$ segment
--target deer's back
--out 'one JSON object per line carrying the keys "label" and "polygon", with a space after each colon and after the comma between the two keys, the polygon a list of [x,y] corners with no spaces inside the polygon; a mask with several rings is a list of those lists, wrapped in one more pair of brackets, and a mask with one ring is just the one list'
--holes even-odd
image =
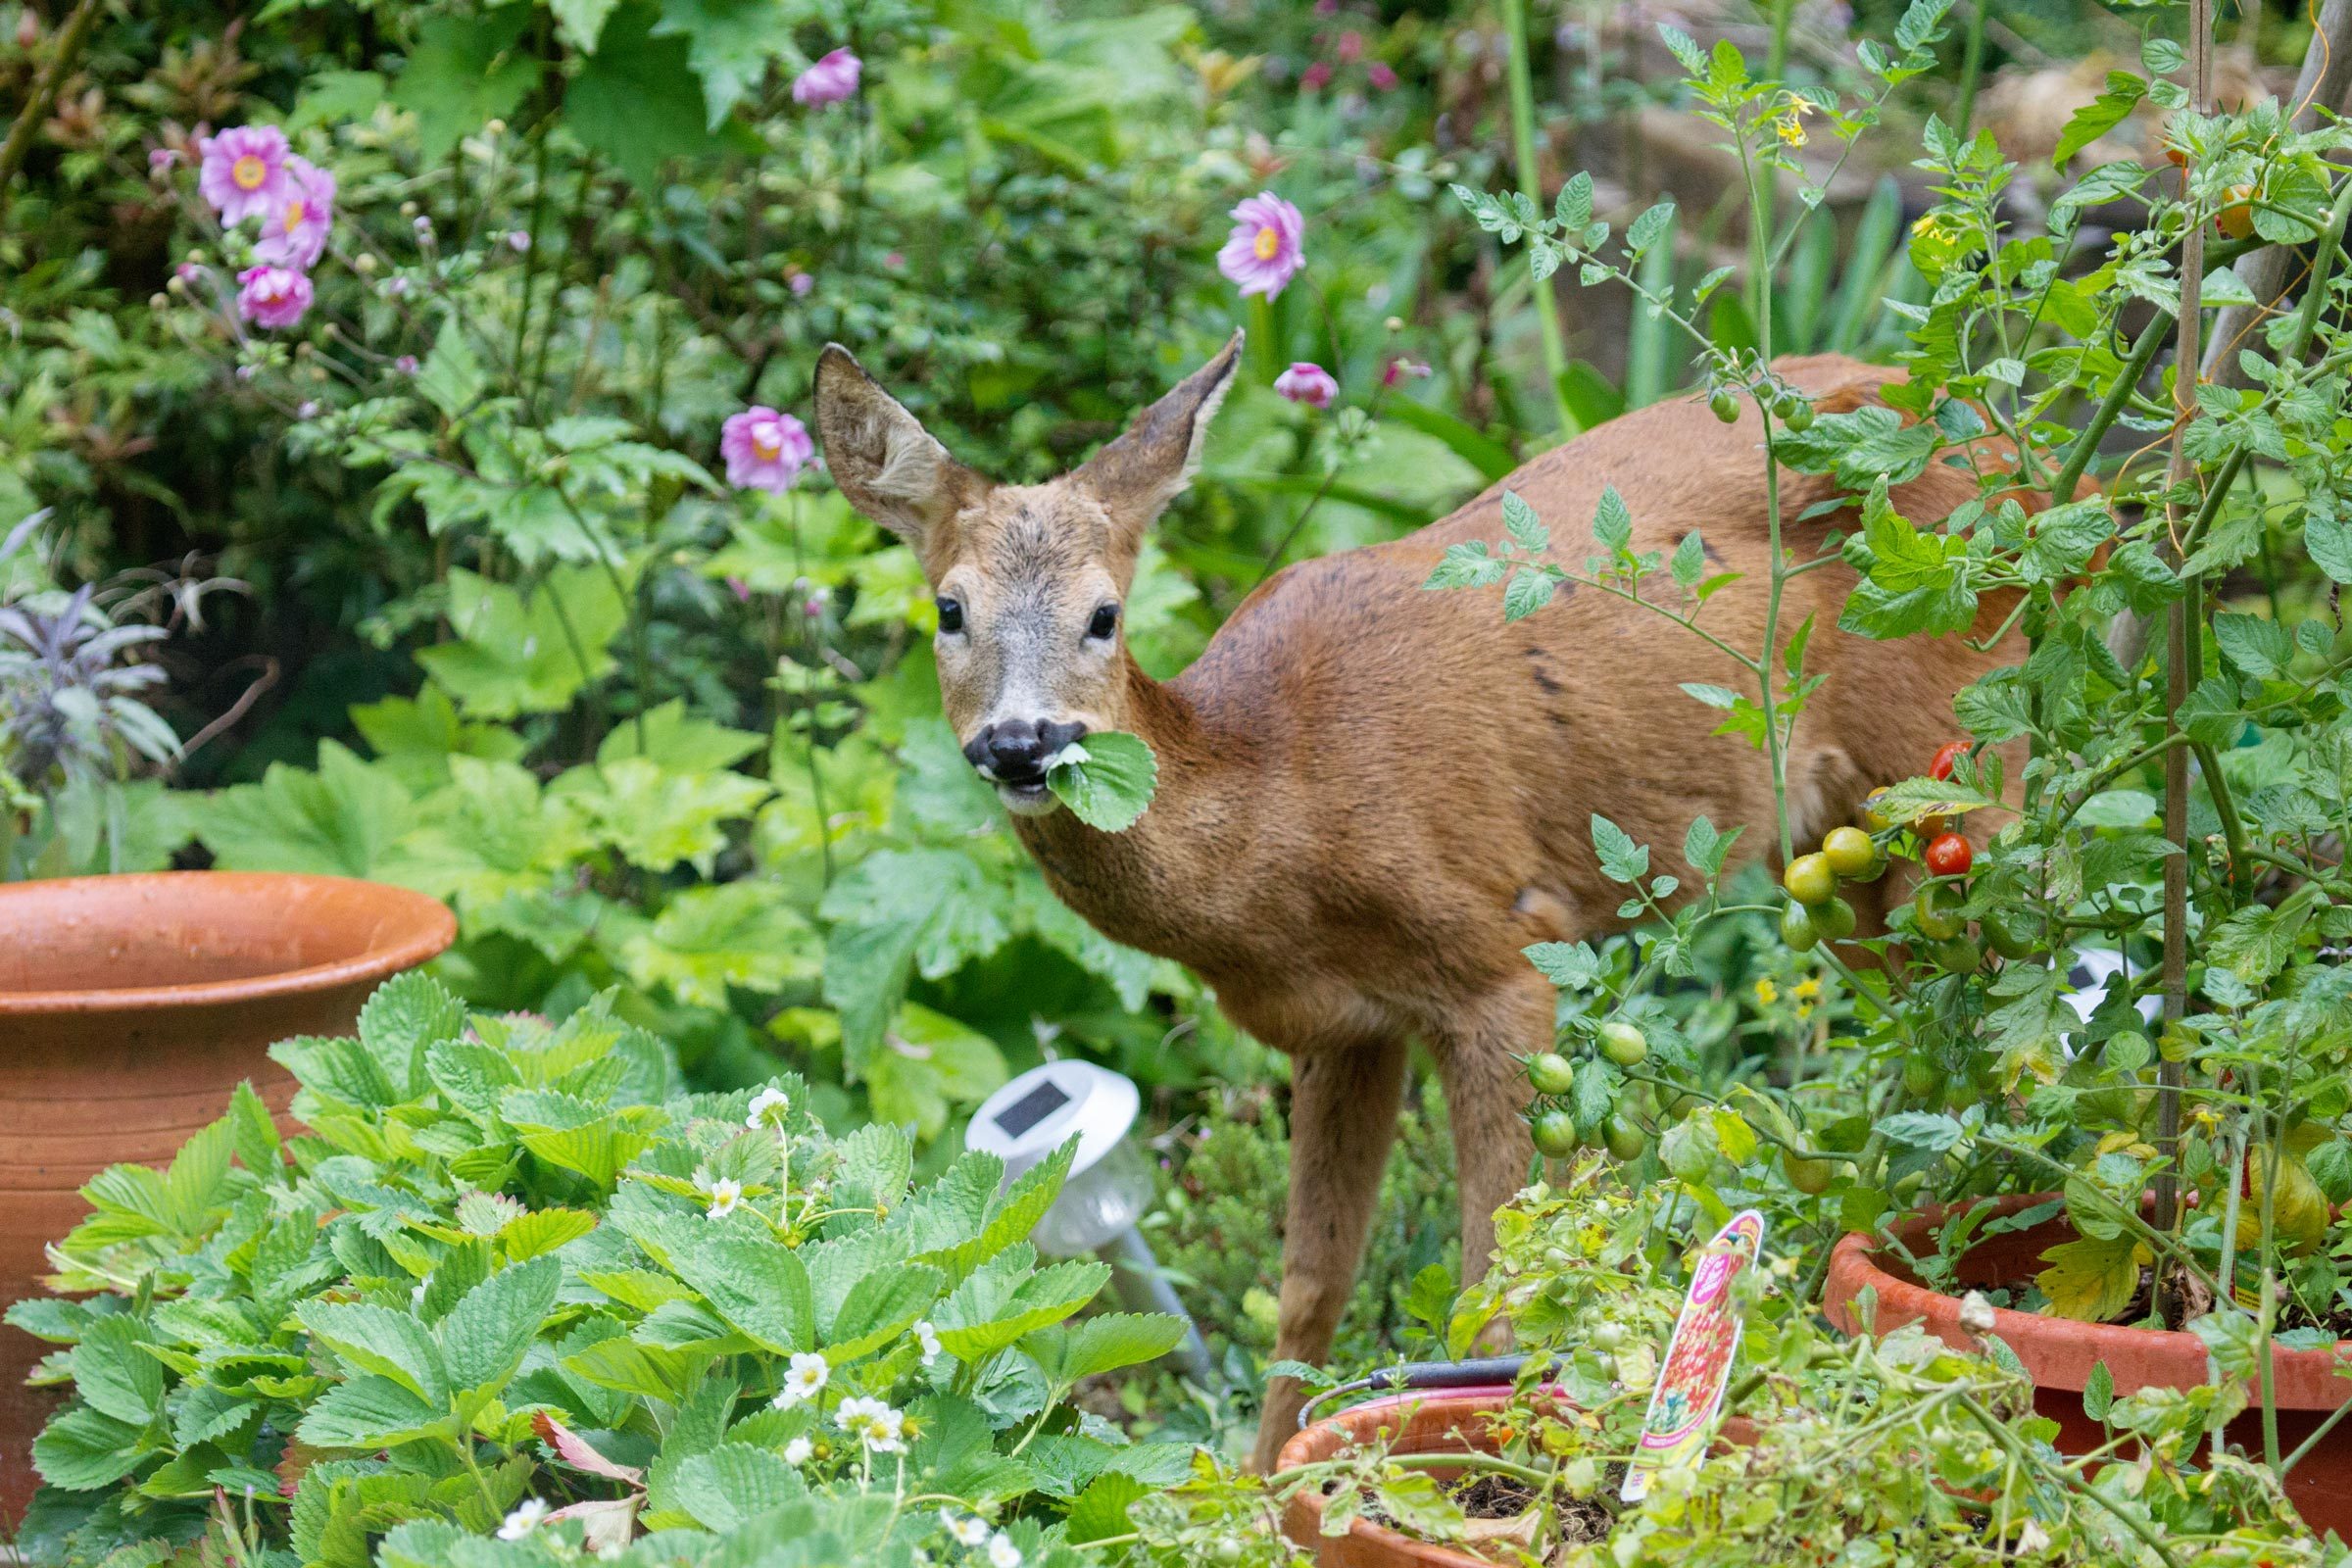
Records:
{"label": "deer's back", "polygon": [[[1698,625],[1744,653],[1763,646],[1770,546],[1760,427],[1751,408],[1729,426],[1691,399],[1640,410],[1540,457],[1453,514],[1402,540],[1307,562],[1280,573],[1247,601],[1174,688],[1230,746],[1254,756],[1273,886],[1308,867],[1317,906],[1259,910],[1419,955],[1439,944],[1472,966],[1516,960],[1513,943],[1614,925],[1623,890],[1599,875],[1590,822],[1599,812],[1653,848],[1653,866],[1688,875],[1677,852],[1692,815],[1746,828],[1749,855],[1774,847],[1772,796],[1764,756],[1740,739],[1711,735],[1722,715],[1680,689],[1699,682],[1753,694],[1753,678],[1688,629],[1593,587],[1566,585],[1544,610],[1506,625],[1497,589],[1426,591],[1421,585],[1452,542],[1500,539],[1503,490],[1528,500],[1551,533],[1551,559],[1583,575],[1595,507],[1613,486],[1633,516],[1635,550],[1669,557],[1690,530],[1700,532],[1710,572],[1742,572],[1699,611]],[[1808,669],[1830,676],[1801,720],[1788,768],[1795,829],[1805,840],[1847,818],[1871,786],[1919,771],[1953,728],[1952,693],[2021,649],[1973,654],[1956,637],[1875,644],[1835,629],[1854,573],[1840,563],[1790,581],[1780,613],[1783,640],[1812,616]],[[1826,413],[1867,400],[1894,373],[1839,357],[1782,362]],[[1975,493],[1968,474],[1934,466],[1893,497],[1899,510],[1924,526]],[[1829,490],[1826,479],[1783,472],[1784,528],[1801,557],[1851,516],[1796,519]],[[1463,940],[1501,908],[1517,922],[1501,947]],[[1644,596],[1679,608],[1682,596],[1662,569],[1642,584]]]}

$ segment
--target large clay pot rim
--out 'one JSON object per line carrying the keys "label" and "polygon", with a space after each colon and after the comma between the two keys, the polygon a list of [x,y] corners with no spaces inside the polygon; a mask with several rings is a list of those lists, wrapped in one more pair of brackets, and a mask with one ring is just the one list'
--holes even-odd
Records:
{"label": "large clay pot rim", "polygon": [[363,902],[371,919],[361,951],[349,957],[254,976],[166,985],[33,991],[0,989],[0,1020],[12,1016],[142,1011],[229,1004],[303,995],[389,977],[422,963],[446,950],[456,938],[456,917],[443,903],[413,890],[345,877],[274,872],[171,871],[31,881],[0,885],[0,913],[10,902],[87,898],[92,908],[160,892],[175,900],[214,901],[224,905],[290,904],[306,896]]}
{"label": "large clay pot rim", "polygon": [[[1829,1314],[1843,1331],[1852,1332],[1848,1307],[1864,1287],[1875,1288],[1882,1314],[1890,1311],[1902,1321],[1956,1315],[1960,1300],[1895,1271],[1903,1266],[1897,1258],[1881,1259],[1883,1245],[1872,1232],[1848,1232],[1833,1248]],[[2203,1341],[2187,1330],[2152,1329],[2121,1324],[2089,1324],[2046,1314],[1995,1307],[1993,1334],[2015,1347],[2021,1339],[2071,1341],[2088,1348],[2101,1361],[2130,1360],[2150,1353],[2178,1356],[2202,1369],[2208,1353]],[[2272,1354],[2279,1375],[2302,1375],[2335,1396],[2315,1406],[2326,1410],[2344,1401],[2342,1384],[2333,1374],[2339,1354],[2352,1345],[2352,1340],[2339,1340],[2333,1347],[2302,1349],[2274,1345]],[[1929,1205],[1904,1216],[1890,1227],[1890,1234],[1915,1252],[1945,1220],[1985,1200],[1978,1199],[1951,1204]],[[1992,1199],[1993,1217],[2005,1217],[2033,1207],[2063,1200],[2063,1193],[2008,1194]],[[2063,1212],[2050,1222],[2063,1222]]]}

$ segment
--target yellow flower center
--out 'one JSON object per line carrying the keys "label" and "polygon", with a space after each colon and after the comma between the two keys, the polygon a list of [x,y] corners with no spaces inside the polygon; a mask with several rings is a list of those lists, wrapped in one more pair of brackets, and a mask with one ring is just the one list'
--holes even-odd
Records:
{"label": "yellow flower center", "polygon": [[237,159],[231,167],[231,178],[239,188],[249,191],[259,188],[266,180],[268,172],[267,165],[262,158],[249,154]]}
{"label": "yellow flower center", "polygon": [[291,233],[298,229],[305,218],[306,210],[303,201],[299,198],[293,198],[287,202],[283,216],[282,224],[285,231]]}
{"label": "yellow flower center", "polygon": [[772,425],[756,425],[753,434],[753,447],[756,455],[763,462],[772,462],[780,457],[782,448],[781,433]]}
{"label": "yellow flower center", "polygon": [[1255,257],[1262,261],[1271,261],[1281,248],[1281,237],[1277,229],[1271,226],[1262,226],[1257,234],[1253,247]]}

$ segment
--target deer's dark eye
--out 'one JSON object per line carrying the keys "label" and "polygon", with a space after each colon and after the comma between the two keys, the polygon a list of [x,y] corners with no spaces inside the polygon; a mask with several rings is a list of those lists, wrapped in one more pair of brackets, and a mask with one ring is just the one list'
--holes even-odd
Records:
{"label": "deer's dark eye", "polygon": [[936,600],[939,632],[954,633],[961,631],[963,627],[963,608],[957,599],[943,596]]}
{"label": "deer's dark eye", "polygon": [[1088,636],[1095,639],[1107,640],[1113,635],[1117,627],[1119,608],[1116,604],[1105,604],[1099,607],[1095,612],[1089,625]]}

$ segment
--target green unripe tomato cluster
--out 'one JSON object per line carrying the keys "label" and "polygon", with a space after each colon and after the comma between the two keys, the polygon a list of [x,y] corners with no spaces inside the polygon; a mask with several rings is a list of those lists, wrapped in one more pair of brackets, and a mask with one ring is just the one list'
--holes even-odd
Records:
{"label": "green unripe tomato cluster", "polygon": [[[1563,1159],[1574,1155],[1588,1142],[1564,1101],[1575,1092],[1578,1080],[1578,1065],[1559,1053],[1546,1051],[1527,1059],[1526,1071],[1540,1102],[1529,1118],[1532,1140],[1546,1158]],[[1600,1022],[1594,1034],[1598,1053],[1619,1067],[1632,1067],[1648,1058],[1648,1040],[1639,1025],[1621,1017]],[[1647,1135],[1640,1125],[1621,1111],[1612,1111],[1592,1141],[1595,1147],[1605,1147],[1619,1159],[1636,1158],[1647,1146]]]}

